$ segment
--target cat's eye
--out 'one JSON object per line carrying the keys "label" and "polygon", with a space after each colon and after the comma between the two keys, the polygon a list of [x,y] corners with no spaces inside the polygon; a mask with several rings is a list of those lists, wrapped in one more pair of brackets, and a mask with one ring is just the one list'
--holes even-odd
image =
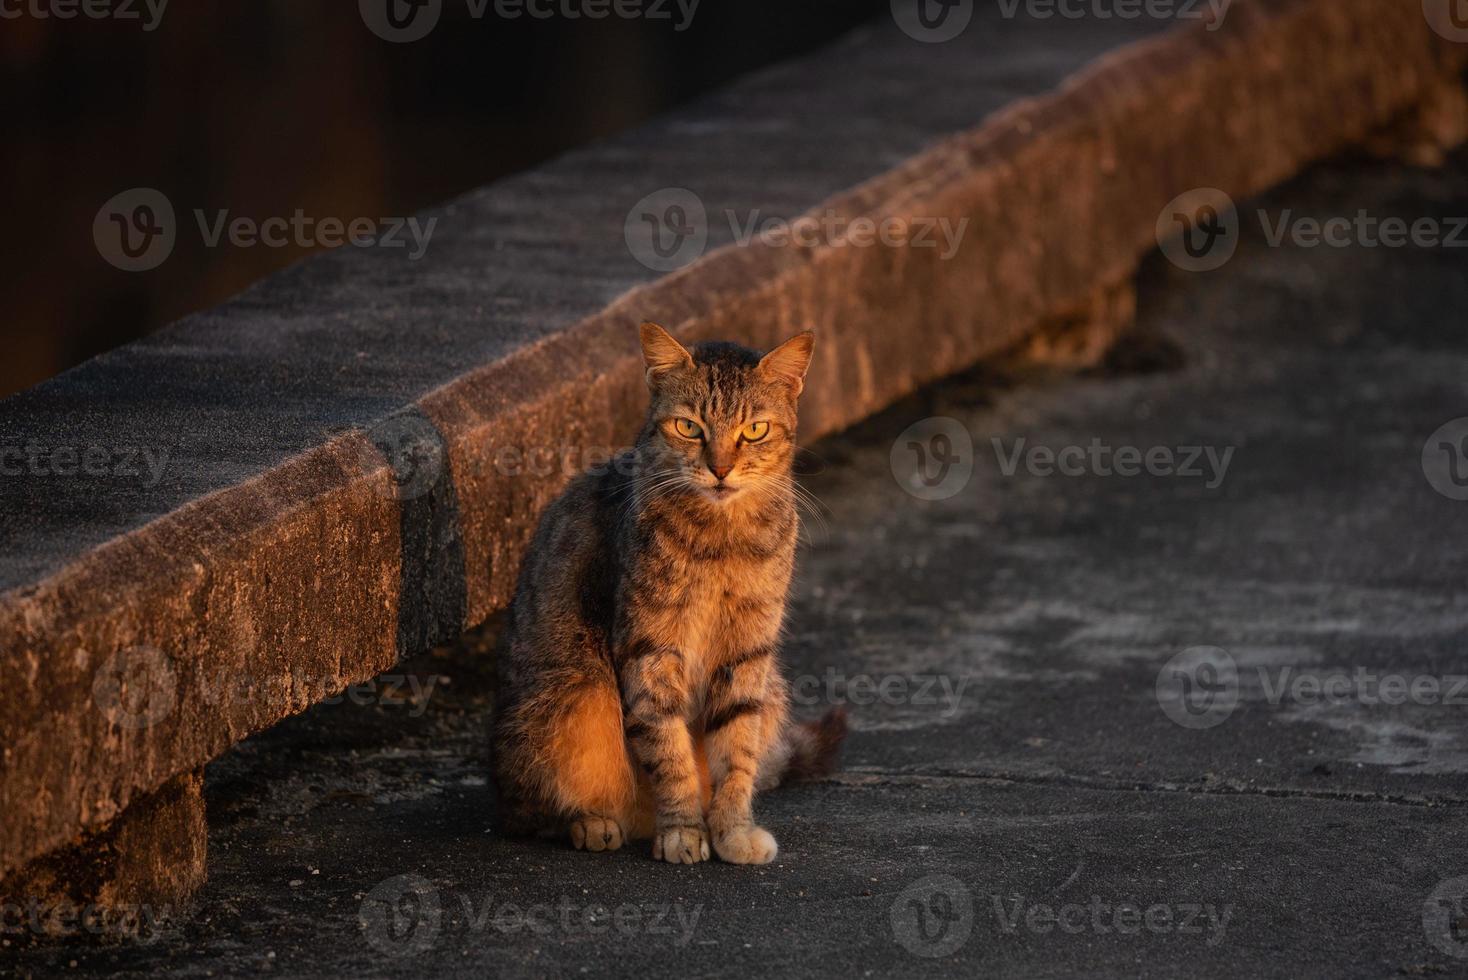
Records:
{"label": "cat's eye", "polygon": [[769,431],[769,423],[765,421],[756,421],[745,426],[741,432],[741,437],[748,442],[757,442],[765,438]]}
{"label": "cat's eye", "polygon": [[696,423],[689,419],[685,418],[678,418],[674,420],[675,429],[680,436],[689,439],[696,439],[702,437],[702,430]]}

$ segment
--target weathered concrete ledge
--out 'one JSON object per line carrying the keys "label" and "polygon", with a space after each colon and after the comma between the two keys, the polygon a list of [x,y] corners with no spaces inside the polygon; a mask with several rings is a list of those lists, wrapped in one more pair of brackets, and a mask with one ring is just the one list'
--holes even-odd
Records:
{"label": "weathered concrete ledge", "polygon": [[208,834],[202,793],[203,768],[174,777],[157,790],[133,801],[123,817],[94,833],[83,833],[72,843],[33,860],[0,882],[0,907],[6,911],[8,927],[20,927],[33,938],[83,936],[103,942],[151,937],[157,929],[182,916],[192,895],[207,879]]}
{"label": "weathered concrete ledge", "polygon": [[[1127,282],[1166,202],[1204,185],[1244,198],[1411,115],[1390,142],[1416,141],[1460,78],[1467,51],[1431,31],[1417,0],[1238,0],[1219,31],[1194,25],[1158,36],[1157,23],[1032,21],[980,14],[961,38],[924,46],[891,28],[871,30],[816,57],[755,76],[708,103],[471,195],[438,213],[440,230],[420,263],[388,249],[347,249],[305,262],[221,306],[0,404],[0,446],[145,448],[170,454],[161,480],[33,476],[0,478],[0,875],[117,820],[126,807],[246,736],[485,618],[504,603],[535,516],[591,449],[627,441],[642,402],[633,341],[637,321],[654,318],[688,337],[735,337],[760,347],[810,325],[821,337],[805,400],[805,439],[840,428],[922,384],[1040,334],[1040,356],[1089,357],[1088,322],[1110,331],[1128,307]],[[854,246],[840,238],[802,249],[759,240],[734,248],[726,209],[742,224],[757,216],[969,221],[958,250]],[[649,194],[674,186],[695,191],[708,217],[708,253],[663,277],[636,262],[623,237],[629,208]],[[572,467],[527,465],[527,452],[572,450]]]}

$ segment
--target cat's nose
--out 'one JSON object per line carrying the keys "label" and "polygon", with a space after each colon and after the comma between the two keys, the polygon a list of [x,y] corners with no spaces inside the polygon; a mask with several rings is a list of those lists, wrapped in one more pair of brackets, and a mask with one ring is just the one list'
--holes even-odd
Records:
{"label": "cat's nose", "polygon": [[709,462],[708,467],[718,480],[724,480],[733,468],[733,464],[729,463],[725,464],[723,463]]}

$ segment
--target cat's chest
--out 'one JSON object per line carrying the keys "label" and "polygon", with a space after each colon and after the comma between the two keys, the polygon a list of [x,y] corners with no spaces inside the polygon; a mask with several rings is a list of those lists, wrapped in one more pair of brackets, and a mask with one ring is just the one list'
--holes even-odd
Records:
{"label": "cat's chest", "polygon": [[712,670],[721,662],[744,651],[773,641],[778,633],[789,581],[789,561],[777,558],[759,562],[694,562],[670,571],[647,598],[653,601],[636,602],[635,631],[682,652],[695,671]]}
{"label": "cat's chest", "polygon": [[680,648],[699,651],[716,659],[738,652],[752,643],[756,644],[767,641],[768,626],[760,615],[760,610],[783,596],[787,582],[772,563],[764,563],[757,567],[729,563],[689,571],[672,628],[679,634]]}

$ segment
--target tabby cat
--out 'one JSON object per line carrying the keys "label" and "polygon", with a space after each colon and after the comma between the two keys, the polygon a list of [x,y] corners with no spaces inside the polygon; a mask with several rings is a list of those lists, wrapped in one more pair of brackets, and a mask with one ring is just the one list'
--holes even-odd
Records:
{"label": "tabby cat", "polygon": [[576,848],[613,851],[628,839],[651,837],[654,859],[693,864],[716,854],[727,862],[761,864],[776,857],[776,840],[753,820],[752,796],[787,779],[831,772],[847,723],[838,709],[817,723],[795,724],[788,716],[788,686],[777,664],[777,650],[796,548],[798,521],[793,471],[797,406],[813,348],[813,333],[804,332],[764,355],[733,343],[710,342],[687,349],[659,326],[645,322],[640,333],[651,406],[636,445],[603,469],[582,474],[546,511],[526,557],[500,653],[493,763],[503,827],[509,833],[567,832]]}

